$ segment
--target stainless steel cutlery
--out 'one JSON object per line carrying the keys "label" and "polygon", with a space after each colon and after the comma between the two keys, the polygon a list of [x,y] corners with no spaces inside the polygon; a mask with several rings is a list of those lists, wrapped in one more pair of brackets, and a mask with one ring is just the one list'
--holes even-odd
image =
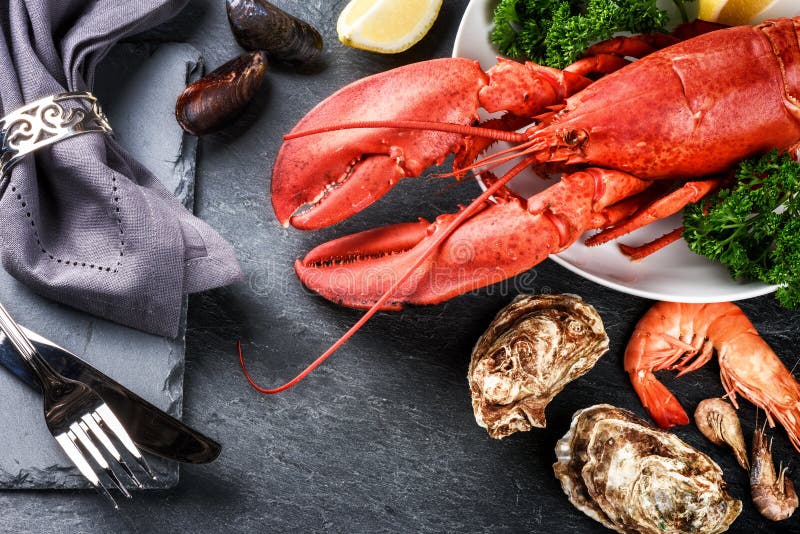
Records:
{"label": "stainless steel cutlery", "polygon": [[59,373],[42,358],[34,345],[2,304],[0,304],[0,329],[29,366],[38,379],[44,399],[44,414],[47,427],[65,453],[88,481],[117,507],[116,502],[109,492],[96,468],[127,497],[131,496],[113,468],[118,467],[136,486],[142,487],[114,443],[115,439],[148,475],[154,478],[153,473],[121,422],[99,395],[86,384],[65,377]]}

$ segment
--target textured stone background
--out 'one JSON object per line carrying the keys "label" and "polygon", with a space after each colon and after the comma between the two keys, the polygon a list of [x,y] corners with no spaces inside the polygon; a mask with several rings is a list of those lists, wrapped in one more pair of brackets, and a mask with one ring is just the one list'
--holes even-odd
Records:
{"label": "textured stone background", "polygon": [[[221,458],[212,465],[185,467],[176,489],[139,494],[115,513],[91,492],[0,493],[4,530],[46,532],[250,532],[254,531],[413,532],[603,532],[607,530],[570,506],[552,472],[553,446],[566,430],[574,410],[604,401],[644,414],[622,369],[622,351],[635,323],[651,302],[612,291],[581,279],[549,261],[537,266],[525,283],[498,285],[438,306],[379,315],[334,357],[294,390],[272,397],[262,397],[248,387],[238,367],[234,341],[242,339],[252,373],[268,386],[292,377],[359,317],[359,312],[339,308],[305,292],[292,273],[291,261],[324,240],[381,223],[434,216],[472,198],[479,189],[471,182],[447,189],[441,181],[427,178],[403,183],[376,205],[336,228],[307,234],[279,227],[268,206],[269,174],[282,134],[316,103],[349,80],[413,61],[449,55],[466,1],[446,1],[432,31],[420,44],[403,54],[385,57],[342,47],[335,38],[335,20],[346,2],[313,0],[308,2],[275,1],[321,28],[327,45],[323,68],[307,75],[272,69],[263,92],[245,116],[225,132],[200,140],[196,211],[235,244],[249,282],[191,298],[187,334],[184,418],[225,445]],[[470,348],[495,313],[519,291],[578,293],[600,310],[611,338],[611,348],[592,372],[569,385],[547,410],[548,428],[494,442],[473,421],[465,378]],[[203,52],[210,69],[239,53],[229,31],[222,0],[195,0],[176,20],[144,37],[149,40],[187,41]],[[778,525],[761,520],[750,503],[746,476],[728,453],[711,445],[690,426],[676,430],[683,439],[709,453],[723,467],[733,495],[745,501],[745,511],[732,527],[733,533],[800,531],[800,515]],[[799,345],[798,314],[785,312],[766,297],[741,303],[759,329],[791,368]],[[722,393],[715,362],[695,374],[665,381],[690,411],[702,398]],[[774,431],[776,460],[789,464],[797,481],[796,458],[782,430]],[[755,409],[746,402],[740,412],[749,441],[755,418]]]}

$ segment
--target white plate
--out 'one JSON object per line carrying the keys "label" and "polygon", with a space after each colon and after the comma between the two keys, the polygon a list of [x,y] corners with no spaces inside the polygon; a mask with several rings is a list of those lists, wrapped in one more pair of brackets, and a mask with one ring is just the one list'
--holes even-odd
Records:
{"label": "white plate", "polygon": [[[588,233],[566,250],[550,258],[570,270],[601,285],[629,294],[657,300],[692,302],[714,302],[745,299],[762,295],[775,291],[776,287],[758,282],[743,283],[732,280],[724,266],[691,252],[683,240],[674,243],[639,262],[632,262],[620,252],[616,242],[590,248],[582,244]],[[464,14],[455,41],[453,56],[475,58],[485,70],[493,65],[498,54],[489,41],[492,15],[491,11],[496,2],[489,0],[471,0]],[[681,216],[675,215],[620,238],[620,242],[632,245],[642,244],[664,234],[681,225]],[[509,183],[515,191],[526,196],[549,185],[530,173],[516,177]],[[658,3],[676,17],[673,1],[663,0]]]}

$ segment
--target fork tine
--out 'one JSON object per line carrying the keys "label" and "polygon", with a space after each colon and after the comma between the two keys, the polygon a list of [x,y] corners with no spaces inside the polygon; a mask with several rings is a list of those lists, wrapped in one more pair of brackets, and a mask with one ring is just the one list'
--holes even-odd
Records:
{"label": "fork tine", "polygon": [[125,430],[123,426],[107,405],[104,403],[97,408],[93,414],[98,423],[102,422],[117,438],[134,458],[137,462],[152,479],[157,480],[146,460],[141,454],[138,449]]}
{"label": "fork tine", "polygon": [[67,432],[54,436],[57,442],[86,479],[103,495],[108,499],[115,509],[119,508],[116,502],[102,483],[85,458],[79,449],[67,434]]}
{"label": "fork tine", "polygon": [[136,477],[127,464],[122,458],[119,452],[106,434],[95,420],[91,414],[84,414],[82,417],[81,428],[88,434],[89,430],[102,444],[106,450],[114,459],[127,475],[140,490],[143,486]]}
{"label": "fork tine", "polygon": [[91,456],[100,468],[105,472],[112,482],[126,498],[131,498],[131,495],[118,478],[100,451],[78,422],[75,422],[70,425],[70,430],[77,438],[81,445]]}

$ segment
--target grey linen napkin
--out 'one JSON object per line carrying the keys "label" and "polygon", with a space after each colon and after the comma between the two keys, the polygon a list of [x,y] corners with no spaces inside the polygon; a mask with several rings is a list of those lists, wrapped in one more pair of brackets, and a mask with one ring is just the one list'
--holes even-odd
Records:
{"label": "grey linen napkin", "polygon": [[[58,142],[21,161],[0,185],[0,256],[4,269],[33,290],[45,296],[96,315],[152,333],[173,337],[178,333],[183,295],[225,285],[240,280],[242,275],[232,247],[211,228],[188,212],[157,178],[122,149],[110,135],[89,132]],[[96,65],[116,41],[156,25],[177,13],[189,0],[0,0],[0,81],[0,106],[3,115],[42,97],[61,92],[90,90]]]}

